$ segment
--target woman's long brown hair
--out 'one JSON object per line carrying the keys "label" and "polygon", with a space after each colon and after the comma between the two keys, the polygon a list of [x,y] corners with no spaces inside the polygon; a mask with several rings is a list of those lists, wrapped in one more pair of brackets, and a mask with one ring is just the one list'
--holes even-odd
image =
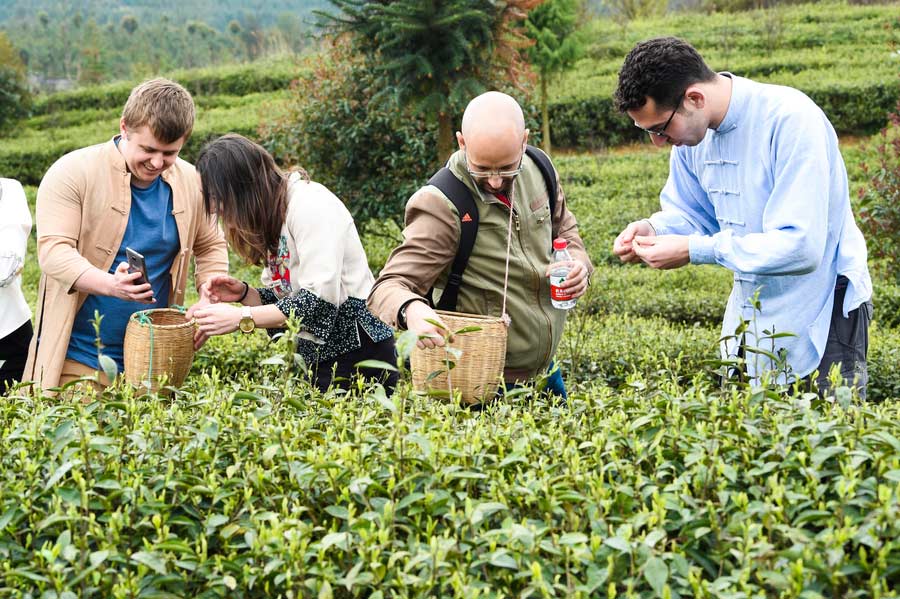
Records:
{"label": "woman's long brown hair", "polygon": [[268,255],[277,252],[287,207],[288,178],[275,163],[271,155],[261,146],[237,134],[228,134],[204,145],[197,159],[196,167],[201,177],[204,207],[207,214],[219,216],[222,220],[226,239],[234,251],[251,264],[265,266]]}

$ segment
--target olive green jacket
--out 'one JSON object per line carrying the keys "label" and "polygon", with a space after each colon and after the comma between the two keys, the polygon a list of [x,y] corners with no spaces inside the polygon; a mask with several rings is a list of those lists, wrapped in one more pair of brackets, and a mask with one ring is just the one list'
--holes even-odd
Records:
{"label": "olive green jacket", "polygon": [[[566,238],[572,258],[583,263],[591,273],[593,269],[578,232],[576,220],[568,209],[561,186],[552,219],[547,189],[538,166],[526,155],[523,159],[523,171],[516,179],[510,194],[514,209],[510,253],[506,311],[511,319],[507,345],[505,378],[507,382],[530,379],[548,368],[561,338],[567,312],[552,307],[546,268],[552,261],[552,240],[557,237]],[[397,328],[400,308],[411,300],[420,299],[434,286],[436,293],[444,287],[459,243],[460,217],[452,202],[436,187],[427,185],[415,193],[406,204],[404,242],[393,251],[375,283],[368,301],[369,309],[383,321]],[[448,167],[472,192],[479,210],[479,229],[458,297],[457,311],[500,317],[502,310],[509,210],[493,195],[482,192],[467,173],[463,151],[457,151],[448,162]]]}

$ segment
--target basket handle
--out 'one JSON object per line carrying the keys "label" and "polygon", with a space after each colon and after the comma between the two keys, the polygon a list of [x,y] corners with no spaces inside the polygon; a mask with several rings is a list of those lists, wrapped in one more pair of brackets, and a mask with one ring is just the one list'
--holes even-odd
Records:
{"label": "basket handle", "polygon": [[142,310],[135,314],[137,321],[142,325],[149,326],[149,346],[150,344],[149,352],[150,354],[148,364],[148,374],[147,378],[152,384],[153,376],[154,341],[154,328],[152,325],[152,320],[149,315],[147,310]]}
{"label": "basket handle", "polygon": [[514,209],[513,202],[510,201],[506,251],[503,296],[501,315],[501,320],[508,329],[511,323],[511,319],[506,311],[508,285],[509,265],[511,246],[512,225],[513,223]]}

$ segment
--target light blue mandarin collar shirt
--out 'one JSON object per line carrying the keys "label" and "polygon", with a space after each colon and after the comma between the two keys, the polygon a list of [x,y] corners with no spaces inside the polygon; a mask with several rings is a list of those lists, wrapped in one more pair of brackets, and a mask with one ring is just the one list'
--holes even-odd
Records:
{"label": "light blue mandarin collar shirt", "polygon": [[[763,84],[723,72],[732,79],[732,94],[726,116],[715,131],[711,128],[698,146],[672,147],[669,178],[661,194],[661,210],[649,218],[658,234],[689,235],[690,261],[694,264],[719,264],[734,272],[734,285],[728,301],[722,329],[723,337],[733,335],[742,318],[753,322],[746,334],[746,343],[769,351],[785,349],[794,377],[804,377],[816,369],[824,353],[830,324],[837,275],[844,275],[850,280],[842,309],[845,315],[871,298],[872,286],[867,266],[867,247],[851,211],[846,170],[838,145],[837,135],[821,109],[800,91],[787,87]],[[748,355],[748,373],[753,377],[772,367],[768,360]],[[795,334],[773,341],[760,341],[764,331]],[[737,341],[725,341],[722,354],[734,357]],[[750,300],[758,289],[761,309],[756,313]]]}

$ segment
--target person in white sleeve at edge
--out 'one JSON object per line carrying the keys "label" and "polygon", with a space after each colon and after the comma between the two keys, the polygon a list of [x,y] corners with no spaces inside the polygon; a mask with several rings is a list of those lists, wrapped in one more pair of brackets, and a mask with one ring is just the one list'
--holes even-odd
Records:
{"label": "person in white sleeve at edge", "polygon": [[[866,398],[868,326],[872,313],[872,285],[868,270],[866,245],[851,210],[846,169],[838,147],[838,137],[823,111],[801,91],[787,87],[760,83],[725,72],[714,73],[694,48],[684,40],[668,37],[639,42],[629,53],[620,71],[615,98],[618,109],[625,113],[661,147],[669,144],[671,148],[669,176],[660,196],[662,210],[647,219],[630,223],[614,241],[614,253],[626,262],[642,261],[654,268],[676,268],[689,264],[719,264],[734,272],[734,283],[723,322],[724,354],[734,356],[747,347],[772,351],[771,341],[764,341],[765,331],[794,334],[775,339],[775,353],[784,355],[790,370],[779,375],[780,382],[800,381],[803,387],[826,391],[830,366],[839,364],[843,378],[856,385],[862,398]],[[754,379],[770,367],[770,360],[754,352],[746,354],[747,373]],[[741,320],[756,321],[743,335],[743,348],[733,336]],[[759,311],[753,299],[758,290]]]}
{"label": "person in white sleeve at edge", "polygon": [[4,394],[11,385],[21,380],[32,335],[31,312],[21,290],[21,275],[25,258],[28,238],[32,225],[32,219],[23,188],[19,182],[11,179],[0,178],[0,394]]}

